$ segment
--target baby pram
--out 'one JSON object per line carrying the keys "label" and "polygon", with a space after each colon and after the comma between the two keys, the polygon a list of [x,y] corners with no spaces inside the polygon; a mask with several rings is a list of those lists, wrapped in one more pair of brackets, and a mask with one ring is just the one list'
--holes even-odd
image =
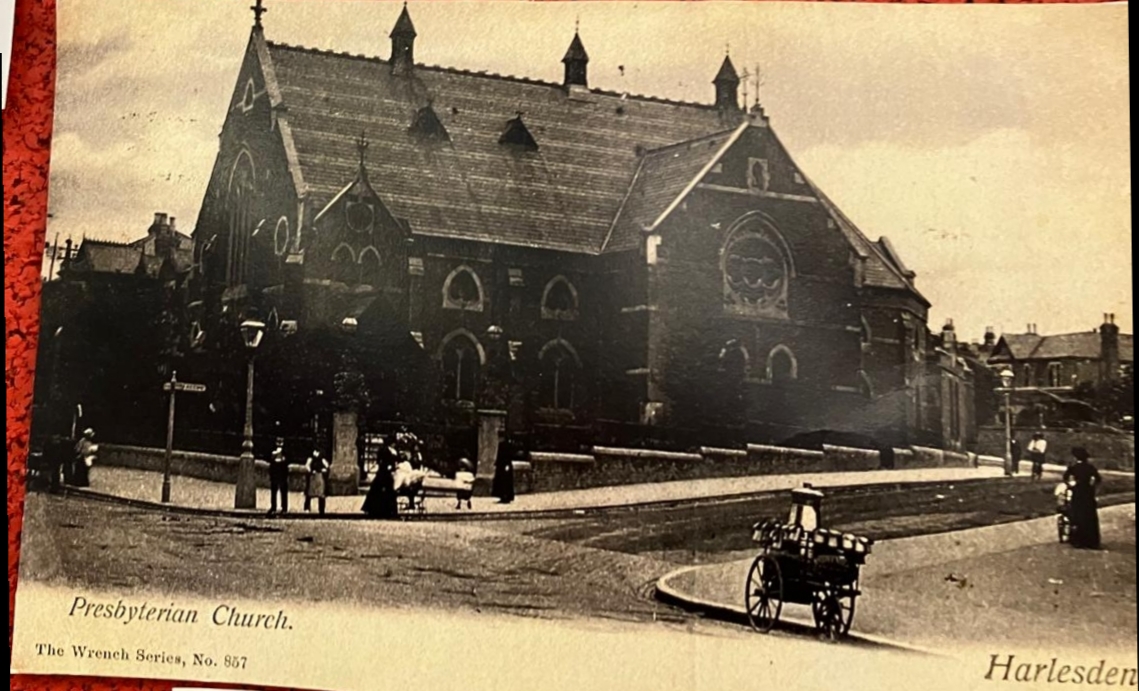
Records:
{"label": "baby pram", "polygon": [[426,471],[414,469],[410,462],[405,461],[397,465],[393,478],[395,492],[400,505],[400,512],[424,513],[426,509],[424,501],[425,497],[424,481],[428,475]]}
{"label": "baby pram", "polygon": [[1060,543],[1067,543],[1070,538],[1072,525],[1070,512],[1071,508],[1071,499],[1072,491],[1070,486],[1066,483],[1061,483],[1056,486],[1054,493],[1057,504],[1057,522],[1058,538]]}

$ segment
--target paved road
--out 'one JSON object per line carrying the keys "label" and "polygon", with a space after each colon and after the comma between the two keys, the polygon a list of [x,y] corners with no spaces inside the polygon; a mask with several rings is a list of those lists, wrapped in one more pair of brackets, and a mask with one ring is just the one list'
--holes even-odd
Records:
{"label": "paved road", "polygon": [[[90,587],[139,588],[159,582],[172,591],[209,596],[220,594],[269,599],[282,592],[311,601],[345,600],[390,606],[509,612],[527,616],[620,618],[641,621],[682,616],[648,597],[655,580],[681,563],[731,559],[742,545],[751,550],[749,527],[758,515],[784,513],[787,496],[761,497],[641,510],[615,510],[573,521],[541,522],[515,520],[464,524],[455,523],[344,521],[288,522],[164,514],[75,498],[33,494],[27,497],[21,577]],[[933,532],[979,520],[1013,520],[1043,509],[1048,490],[1043,484],[1001,479],[971,483],[947,483],[941,487],[864,487],[830,493],[827,510],[839,525],[884,526],[880,534]],[[930,513],[929,503],[944,494],[943,508]],[[985,514],[979,509],[999,505],[995,513]]]}
{"label": "paved road", "polygon": [[[740,558],[754,552],[750,527],[764,518],[785,516],[789,506],[788,494],[780,493],[682,505],[614,510],[572,520],[507,522],[495,523],[496,527],[538,538],[649,557],[666,562],[682,564],[706,563]],[[823,509],[823,525],[881,540],[965,529],[1053,515],[1055,508],[1053,493],[1055,477],[1036,483],[1024,477],[951,482],[906,483],[827,489]],[[1101,492],[1101,505],[1134,502],[1134,478],[1108,476]]]}

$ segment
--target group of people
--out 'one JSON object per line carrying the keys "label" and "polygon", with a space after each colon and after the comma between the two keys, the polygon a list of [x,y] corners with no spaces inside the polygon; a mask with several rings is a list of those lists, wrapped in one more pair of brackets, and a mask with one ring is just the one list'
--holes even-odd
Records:
{"label": "group of people", "polygon": [[90,470],[95,464],[98,452],[98,445],[95,440],[95,431],[88,427],[76,439],[61,435],[51,437],[43,449],[43,463],[36,467],[32,476],[41,482],[45,489],[58,492],[64,484],[74,487],[90,487]]}
{"label": "group of people", "polygon": [[[422,483],[430,473],[424,469],[417,439],[409,432],[381,439],[377,452],[377,470],[361,509],[369,518],[392,519],[399,517],[399,496],[407,497],[410,505],[421,498]],[[491,490],[491,494],[502,503],[512,503],[515,497],[514,462],[526,459],[527,453],[525,446],[508,437],[499,444]],[[454,474],[455,486],[456,510],[471,509],[474,490],[476,466],[469,458],[463,457],[458,460]]]}
{"label": "group of people", "polygon": [[[1075,447],[1070,450],[1073,460],[1063,473],[1062,482],[1055,487],[1058,510],[1064,514],[1070,527],[1069,545],[1081,549],[1100,549],[1101,540],[1096,495],[1097,488],[1103,481],[1098,469],[1090,462],[1090,454],[1085,447]],[[1019,443],[1015,438],[1010,441],[1011,463],[1006,474],[1014,476],[1018,474],[1025,455],[1031,464],[1031,479],[1042,480],[1048,444],[1042,432],[1035,432],[1023,453]]]}
{"label": "group of people", "polygon": [[1042,432],[1035,432],[1026,448],[1023,452],[1020,443],[1016,438],[1010,440],[1010,460],[1011,464],[1008,470],[1009,475],[1016,476],[1020,470],[1020,465],[1026,452],[1028,460],[1031,464],[1031,476],[1034,481],[1042,479],[1048,444]]}
{"label": "group of people", "polygon": [[[399,497],[405,497],[411,506],[420,500],[423,481],[432,473],[424,467],[421,445],[416,435],[402,427],[399,432],[381,437],[376,450],[376,471],[360,510],[372,518],[397,518],[399,514]],[[526,446],[509,437],[499,444],[491,492],[502,503],[511,503],[515,498],[514,463],[527,458]],[[304,512],[310,512],[315,508],[321,515],[326,512],[331,462],[316,448],[305,461]],[[270,503],[268,516],[289,512],[289,482],[291,465],[284,448],[285,438],[278,437],[269,459]],[[464,456],[458,460],[454,478],[456,485],[456,509],[472,508],[476,465]]]}
{"label": "group of people", "polygon": [[[312,512],[314,501],[319,514],[325,514],[327,505],[328,486],[331,463],[318,449],[314,449],[305,462],[304,512]],[[278,436],[269,460],[270,502],[269,516],[288,512],[290,464],[284,450],[285,439]]]}

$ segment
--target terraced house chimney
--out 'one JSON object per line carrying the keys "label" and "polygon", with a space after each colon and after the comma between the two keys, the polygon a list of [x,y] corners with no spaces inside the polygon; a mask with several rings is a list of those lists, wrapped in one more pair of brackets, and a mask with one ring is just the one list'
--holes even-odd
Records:
{"label": "terraced house chimney", "polygon": [[1100,376],[1101,382],[1115,381],[1119,376],[1120,364],[1119,335],[1119,328],[1115,323],[1115,314],[1107,312],[1104,316],[1104,322],[1099,330],[1101,343]]}
{"label": "terraced house chimney", "polygon": [[389,63],[393,74],[410,74],[414,68],[414,42],[417,35],[405,2],[401,13],[390,35],[392,48]]}

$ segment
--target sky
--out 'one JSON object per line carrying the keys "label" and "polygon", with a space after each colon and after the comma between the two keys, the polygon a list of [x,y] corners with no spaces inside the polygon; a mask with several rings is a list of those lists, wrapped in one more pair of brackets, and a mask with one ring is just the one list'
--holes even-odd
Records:
{"label": "sky", "polygon": [[[978,339],[988,325],[1000,332],[1021,332],[1032,322],[1042,334],[1093,329],[1112,311],[1124,332],[1132,332],[1130,133],[1127,5],[896,5],[852,3],[586,2],[471,2],[460,0],[422,0],[408,4],[418,33],[415,56],[420,62],[561,81],[563,56],[577,23],[589,56],[589,86],[708,103],[715,96],[711,82],[727,50],[738,69],[761,72],[760,101],[796,162],[870,238],[889,237],[931,303],[931,329],[953,318],[960,338]],[[157,211],[176,216],[181,230],[191,231],[217,150],[217,139],[252,25],[251,0],[61,0],[58,4],[58,76],[50,187],[48,239],[86,236],[125,241],[142,236]],[[377,0],[266,0],[265,33],[271,41],[387,57],[400,3]]]}

